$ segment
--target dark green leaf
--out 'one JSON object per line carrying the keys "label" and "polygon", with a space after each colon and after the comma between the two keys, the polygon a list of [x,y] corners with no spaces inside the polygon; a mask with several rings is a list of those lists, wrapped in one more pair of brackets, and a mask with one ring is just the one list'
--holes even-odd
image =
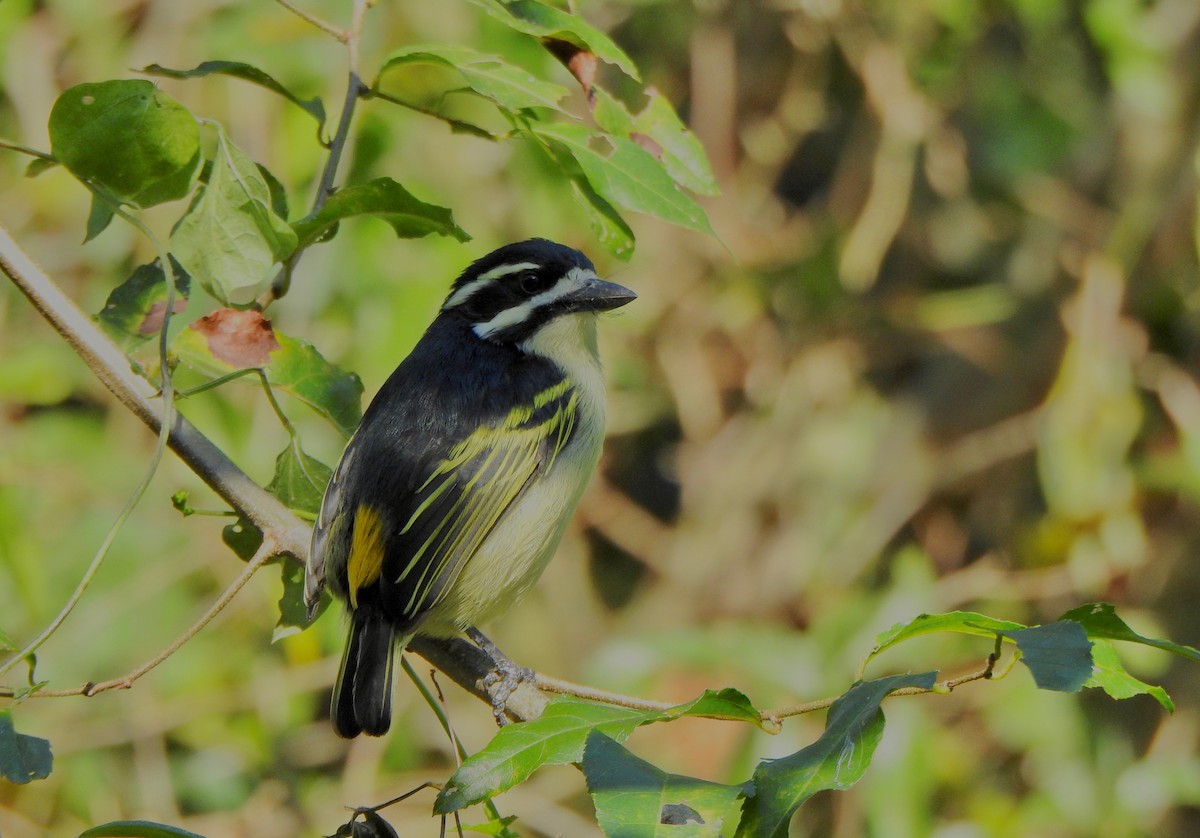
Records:
{"label": "dark green leaf", "polygon": [[597,193],[584,176],[580,175],[570,179],[573,192],[581,206],[587,211],[593,231],[597,238],[609,251],[622,260],[628,260],[633,254],[635,239],[633,232],[615,208]]}
{"label": "dark green leaf", "polygon": [[885,721],[880,705],[887,695],[897,690],[910,687],[929,689],[934,685],[937,672],[897,675],[856,684],[830,707],[825,730],[818,740],[795,754],[779,759],[760,762],[753,775],[753,793],[747,796],[737,834],[741,838],[786,838],[791,818],[796,809],[816,792],[829,789],[844,790],[857,782],[866,770],[882,734]]}
{"label": "dark green leaf", "polygon": [[588,735],[581,766],[596,810],[598,823],[606,836],[624,838],[719,838],[730,833],[740,818],[739,800],[746,790],[740,786],[730,786],[681,775],[670,774],[635,756],[615,740],[595,730]]}
{"label": "dark green leaf", "polygon": [[608,202],[635,211],[643,212],[690,229],[712,234],[712,230],[706,215],[698,204],[678,188],[661,163],[634,141],[624,137],[597,135],[581,125],[569,123],[536,123],[529,126],[531,132],[562,147],[574,157],[593,188]]}
{"label": "dark green leaf", "polygon": [[961,633],[983,637],[994,638],[998,633],[1026,628],[1023,624],[1002,620],[998,620],[979,613],[955,611],[941,614],[921,614],[909,622],[897,624],[876,637],[875,645],[863,662],[862,667],[885,650],[911,638],[937,633],[948,632]]}
{"label": "dark green leaf", "polygon": [[332,474],[328,466],[305,453],[297,443],[291,443],[277,456],[275,474],[266,489],[291,509],[314,516],[319,511],[325,488]]}
{"label": "dark green leaf", "polygon": [[37,157],[30,161],[25,170],[24,176],[30,178],[36,177],[45,171],[58,165],[58,161],[52,158],[46,157]]}
{"label": "dark green leaf", "polygon": [[378,88],[381,78],[387,71],[410,64],[433,63],[453,68],[461,75],[470,90],[494,103],[506,111],[519,111],[530,108],[547,108],[559,110],[558,103],[568,92],[565,87],[538,79],[525,70],[509,63],[500,57],[481,53],[466,47],[447,44],[430,44],[405,47],[391,52],[386,58],[373,87]]}
{"label": "dark green leaf", "polygon": [[143,73],[179,79],[186,79],[216,74],[228,76],[247,81],[262,87],[282,96],[298,106],[315,119],[319,126],[324,126],[326,116],[322,102],[319,98],[301,99],[265,72],[251,65],[239,62],[225,61],[206,61],[189,70],[179,70],[167,68],[157,64],[152,64],[142,69]]}
{"label": "dark green leaf", "polygon": [[1092,675],[1092,665],[1091,644],[1083,627],[1077,621],[1065,620],[1050,624],[1014,630],[1004,630],[999,633],[1015,641],[1022,654],[1021,660],[1030,670],[1038,687],[1042,689],[1071,692],[1079,690]]}
{"label": "dark green leaf", "polygon": [[347,372],[328,362],[312,344],[307,341],[276,333],[279,349],[272,354],[264,373],[272,386],[278,387],[305,403],[332,422],[346,438],[351,435],[361,419],[362,382],[356,374]]}
{"label": "dark green leaf", "polygon": [[93,827],[86,830],[79,834],[78,838],[204,838],[202,836],[179,827],[147,821],[134,820],[115,821]]}
{"label": "dark green leaf", "polygon": [[280,567],[283,592],[278,602],[279,618],[273,632],[271,642],[273,643],[304,630],[327,608],[330,601],[328,595],[323,595],[311,621],[308,617],[307,606],[304,597],[304,580],[305,570],[301,562],[285,557],[276,560]]}
{"label": "dark green leaf", "polygon": [[208,293],[223,303],[228,303],[235,293],[255,288],[267,279],[272,266],[288,258],[297,248],[297,236],[287,222],[274,211],[271,191],[258,166],[220,132],[217,151],[207,183],[172,233],[172,253]]}
{"label": "dark green leaf", "polygon": [[632,139],[644,147],[660,160],[670,176],[680,185],[694,192],[707,195],[717,195],[719,190],[704,149],[697,138],[683,123],[668,100],[656,92],[651,92],[644,108],[635,115],[630,113],[621,102],[600,87],[594,87],[594,113],[597,124],[606,131]]}
{"label": "dark green leaf", "polygon": [[621,742],[640,725],[688,716],[699,716],[745,721],[766,728],[758,713],[743,694],[732,688],[719,691],[708,691],[692,701],[663,710],[647,711],[616,707],[564,696],[551,700],[540,718],[526,722],[511,724],[501,729],[489,744],[462,764],[439,794],[434,808],[437,813],[448,813],[476,803],[522,782],[542,765],[576,763],[581,759],[588,734],[595,729]]}
{"label": "dark green leaf", "polygon": [[453,237],[459,241],[466,241],[470,238],[454,221],[450,210],[420,201],[392,179],[384,177],[360,185],[343,188],[331,196],[317,213],[293,224],[302,248],[320,240],[324,233],[343,219],[358,215],[374,215],[391,225],[399,238],[419,238],[432,233]]}
{"label": "dark green leaf", "polygon": [[[97,319],[106,332],[127,351],[157,335],[162,327],[167,301],[167,285],[161,265],[157,260],[135,269],[128,279],[111,292]],[[190,289],[190,276],[172,259],[176,290],[172,313],[176,314],[185,309]]]}
{"label": "dark green leaf", "polygon": [[1061,616],[1059,620],[1072,620],[1081,624],[1090,638],[1102,638],[1137,643],[1161,649],[1195,661],[1200,661],[1200,649],[1164,640],[1148,638],[1136,633],[1117,615],[1113,606],[1107,603],[1089,603],[1071,610]]}
{"label": "dark green leaf", "polygon": [[1128,673],[1121,662],[1113,644],[1109,640],[1098,639],[1093,641],[1092,650],[1093,671],[1091,676],[1084,686],[1101,688],[1112,698],[1120,700],[1143,694],[1152,696],[1167,712],[1174,712],[1175,706],[1167,692],[1160,686],[1146,684]]}
{"label": "dark green leaf", "polygon": [[87,222],[84,244],[94,239],[108,227],[115,215],[114,211],[108,200],[97,192],[93,192],[89,214]]}
{"label": "dark green leaf", "polygon": [[607,62],[615,65],[635,80],[640,80],[636,67],[631,58],[606,35],[593,27],[580,17],[534,0],[471,0],[492,16],[515,30],[540,38],[548,38],[565,41],[592,53]]}
{"label": "dark green leaf", "polygon": [[146,80],[131,80],[79,84],[63,92],[55,102],[48,123],[53,156],[77,177],[110,194],[117,202],[146,207],[184,197],[189,192],[202,160],[197,122],[189,112]]}
{"label": "dark green leaf", "polygon": [[50,774],[52,767],[52,755],[49,741],[41,738],[18,733],[15,729],[11,711],[7,709],[0,711],[0,776],[15,784],[24,784],[36,779],[43,779]]}
{"label": "dark green leaf", "polygon": [[263,542],[263,534],[261,530],[247,519],[240,517],[234,522],[224,527],[222,531],[222,540],[241,560],[248,561],[253,557]]}

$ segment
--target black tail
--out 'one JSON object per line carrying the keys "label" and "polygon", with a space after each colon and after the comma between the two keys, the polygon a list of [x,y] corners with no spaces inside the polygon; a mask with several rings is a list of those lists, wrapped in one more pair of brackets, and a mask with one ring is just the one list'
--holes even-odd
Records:
{"label": "black tail", "polygon": [[332,698],[331,715],[335,733],[344,738],[352,738],[362,733],[379,737],[389,729],[391,717],[392,679],[395,639],[391,626],[377,609],[366,606],[353,611],[351,630]]}

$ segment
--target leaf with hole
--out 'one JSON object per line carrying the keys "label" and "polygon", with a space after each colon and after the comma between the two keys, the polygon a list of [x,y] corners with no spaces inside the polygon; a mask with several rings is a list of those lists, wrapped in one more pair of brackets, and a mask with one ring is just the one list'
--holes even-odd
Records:
{"label": "leaf with hole", "polygon": [[731,786],[686,776],[668,773],[635,756],[615,740],[597,731],[592,731],[587,738],[581,765],[596,812],[598,822],[605,835],[626,838],[719,838],[732,832],[732,827],[740,820],[741,798],[746,790],[741,786]]}
{"label": "leaf with hole", "polygon": [[38,737],[18,733],[15,728],[11,711],[7,709],[0,711],[0,776],[14,784],[25,784],[36,779],[43,779],[51,773],[53,760],[49,741]]}
{"label": "leaf with hole", "polygon": [[48,128],[53,156],[79,179],[104,192],[116,202],[148,207],[187,196],[201,165],[201,151],[197,121],[188,110],[145,80],[115,80],[71,86],[58,97],[51,111]]}

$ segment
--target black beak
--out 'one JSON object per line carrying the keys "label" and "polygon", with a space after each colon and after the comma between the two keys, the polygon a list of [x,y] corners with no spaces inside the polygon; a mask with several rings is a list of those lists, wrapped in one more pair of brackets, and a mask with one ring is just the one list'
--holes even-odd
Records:
{"label": "black beak", "polygon": [[582,286],[564,298],[576,310],[601,311],[615,309],[637,299],[636,293],[621,285],[592,276]]}

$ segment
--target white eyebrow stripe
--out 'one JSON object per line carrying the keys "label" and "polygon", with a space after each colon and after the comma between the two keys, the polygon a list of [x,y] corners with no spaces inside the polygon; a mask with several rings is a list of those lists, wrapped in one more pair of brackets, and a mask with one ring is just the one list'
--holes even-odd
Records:
{"label": "white eyebrow stripe", "polygon": [[462,286],[443,304],[442,310],[448,310],[463,303],[483,287],[491,283],[498,278],[525,270],[536,269],[542,266],[531,262],[502,264],[486,272]]}
{"label": "white eyebrow stripe", "polygon": [[482,338],[486,338],[506,329],[524,322],[534,311],[559,299],[577,290],[587,281],[597,277],[594,272],[585,268],[574,267],[549,289],[516,306],[503,310],[490,320],[475,324],[472,328],[476,335]]}

